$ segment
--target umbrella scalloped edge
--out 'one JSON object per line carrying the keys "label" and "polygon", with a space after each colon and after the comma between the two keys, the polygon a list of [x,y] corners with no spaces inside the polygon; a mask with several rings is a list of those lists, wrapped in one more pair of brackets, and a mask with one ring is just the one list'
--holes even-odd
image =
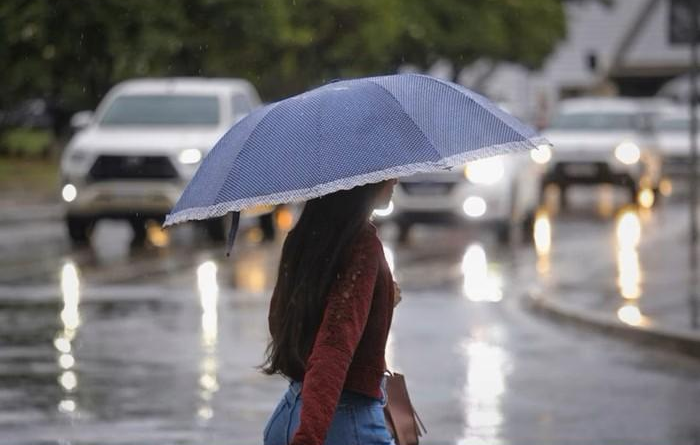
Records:
{"label": "umbrella scalloped edge", "polygon": [[479,159],[536,148],[541,145],[552,145],[546,138],[538,136],[533,138],[480,148],[442,159],[438,161],[424,162],[397,166],[382,170],[340,179],[308,188],[286,191],[267,195],[245,198],[224,202],[202,207],[194,207],[182,210],[176,213],[167,215],[163,227],[194,220],[204,220],[223,216],[230,212],[234,212],[260,205],[272,205],[305,201],[342,190],[348,190],[358,186],[411,175],[417,173],[434,172],[461,165]]}

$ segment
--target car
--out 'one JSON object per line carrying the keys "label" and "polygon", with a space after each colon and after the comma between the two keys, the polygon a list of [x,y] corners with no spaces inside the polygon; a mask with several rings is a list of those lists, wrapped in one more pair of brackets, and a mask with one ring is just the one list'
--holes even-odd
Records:
{"label": "car", "polygon": [[[538,204],[541,169],[537,162],[533,162],[526,152],[488,158],[471,162],[463,166],[439,172],[417,174],[401,179],[395,188],[392,200],[388,207],[374,211],[374,219],[380,224],[391,221],[397,225],[399,242],[407,241],[412,226],[416,224],[453,224],[466,225],[473,224],[486,225],[495,230],[498,240],[504,244],[512,239],[520,225],[524,230],[520,232],[528,235],[524,239],[529,240],[530,229]],[[536,156],[549,156],[549,147],[542,147]]]}
{"label": "car", "polygon": [[[136,241],[145,237],[145,220],[150,219],[162,220],[174,205],[206,154],[230,127],[260,105],[259,96],[252,84],[243,79],[180,78],[152,78],[129,80],[114,86],[103,99],[95,112],[84,111],[74,115],[70,122],[77,130],[65,149],[61,159],[62,196],[65,206],[65,222],[70,239],[76,243],[88,243],[90,234],[97,221],[106,218],[126,219],[131,223]],[[207,231],[211,238],[219,240],[225,236],[223,219],[206,221]],[[272,208],[262,208],[256,213],[269,214]]]}
{"label": "car", "polygon": [[[689,110],[686,105],[685,107],[673,107],[666,108],[663,112],[658,115],[654,123],[656,141],[663,158],[662,171],[663,178],[676,179],[687,178],[690,172],[690,123]],[[700,137],[697,137],[698,148],[700,149]]]}
{"label": "car", "polygon": [[556,184],[560,189],[561,206],[566,206],[566,193],[569,186],[608,184],[625,188],[631,202],[636,203],[640,189],[657,191],[661,177],[661,158],[653,136],[652,123],[655,106],[635,99],[621,98],[595,98],[589,97],[562,100],[553,119],[542,133],[555,147],[548,162],[541,188],[543,192],[548,184]]}

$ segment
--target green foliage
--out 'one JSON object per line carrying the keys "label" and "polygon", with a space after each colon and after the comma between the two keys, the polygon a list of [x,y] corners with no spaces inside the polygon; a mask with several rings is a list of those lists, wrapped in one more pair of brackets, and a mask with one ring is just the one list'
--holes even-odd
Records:
{"label": "green foliage", "polygon": [[5,68],[0,90],[0,108],[23,98],[36,96],[60,98],[73,109],[93,107],[114,83],[127,78],[142,76],[241,76],[253,81],[266,99],[271,100],[293,94],[333,78],[393,72],[404,62],[426,67],[443,57],[459,68],[481,57],[517,62],[533,68],[539,66],[566,30],[561,0],[359,0],[4,0],[0,4],[0,61]]}
{"label": "green foliage", "polygon": [[530,68],[539,67],[558,40],[565,35],[565,19],[562,5],[559,0],[406,0],[402,4],[401,22],[403,27],[402,45],[397,54],[404,60],[424,68],[441,58],[449,60],[457,70],[481,57],[520,63]]}

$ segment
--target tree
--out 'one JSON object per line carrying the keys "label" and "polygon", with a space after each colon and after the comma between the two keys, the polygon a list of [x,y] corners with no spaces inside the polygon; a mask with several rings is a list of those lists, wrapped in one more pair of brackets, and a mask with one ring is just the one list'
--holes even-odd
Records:
{"label": "tree", "polygon": [[479,58],[510,61],[537,68],[566,31],[561,0],[307,0],[114,0],[4,0],[0,5],[0,60],[5,68],[0,90],[0,108],[24,98],[40,96],[63,100],[70,109],[92,108],[113,84],[126,78],[148,76],[235,76],[248,78],[259,87],[265,99],[276,100],[335,78],[395,72],[405,62],[425,68],[440,59],[449,60],[457,70]]}
{"label": "tree", "polygon": [[421,0],[406,0],[402,3],[401,20],[403,27],[401,44],[396,54],[398,60],[426,68],[439,59],[445,59],[453,64],[455,76],[467,65],[480,58],[518,63],[532,69],[539,67],[560,39],[564,37],[566,29],[563,7],[560,0],[435,0],[428,2]]}

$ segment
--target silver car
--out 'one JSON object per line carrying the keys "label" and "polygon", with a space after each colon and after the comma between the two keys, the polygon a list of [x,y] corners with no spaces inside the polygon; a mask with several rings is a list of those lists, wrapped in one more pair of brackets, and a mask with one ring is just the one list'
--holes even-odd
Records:
{"label": "silver car", "polygon": [[[525,153],[483,159],[442,172],[419,174],[401,179],[395,189],[392,202],[388,208],[375,211],[374,217],[378,222],[393,221],[398,227],[399,242],[406,241],[412,226],[416,224],[475,224],[488,226],[494,230],[500,242],[507,242],[522,226],[526,230],[519,232],[528,234],[538,203],[540,167]],[[552,155],[548,147],[542,147],[542,153],[532,154],[536,157]]]}
{"label": "silver car", "polygon": [[551,183],[560,186],[561,205],[566,205],[566,191],[570,186],[608,184],[626,188],[631,202],[636,202],[641,189],[657,190],[661,176],[661,158],[652,133],[650,108],[640,101],[620,98],[581,98],[562,101],[553,119],[543,134],[555,147],[543,178],[542,189]]}

